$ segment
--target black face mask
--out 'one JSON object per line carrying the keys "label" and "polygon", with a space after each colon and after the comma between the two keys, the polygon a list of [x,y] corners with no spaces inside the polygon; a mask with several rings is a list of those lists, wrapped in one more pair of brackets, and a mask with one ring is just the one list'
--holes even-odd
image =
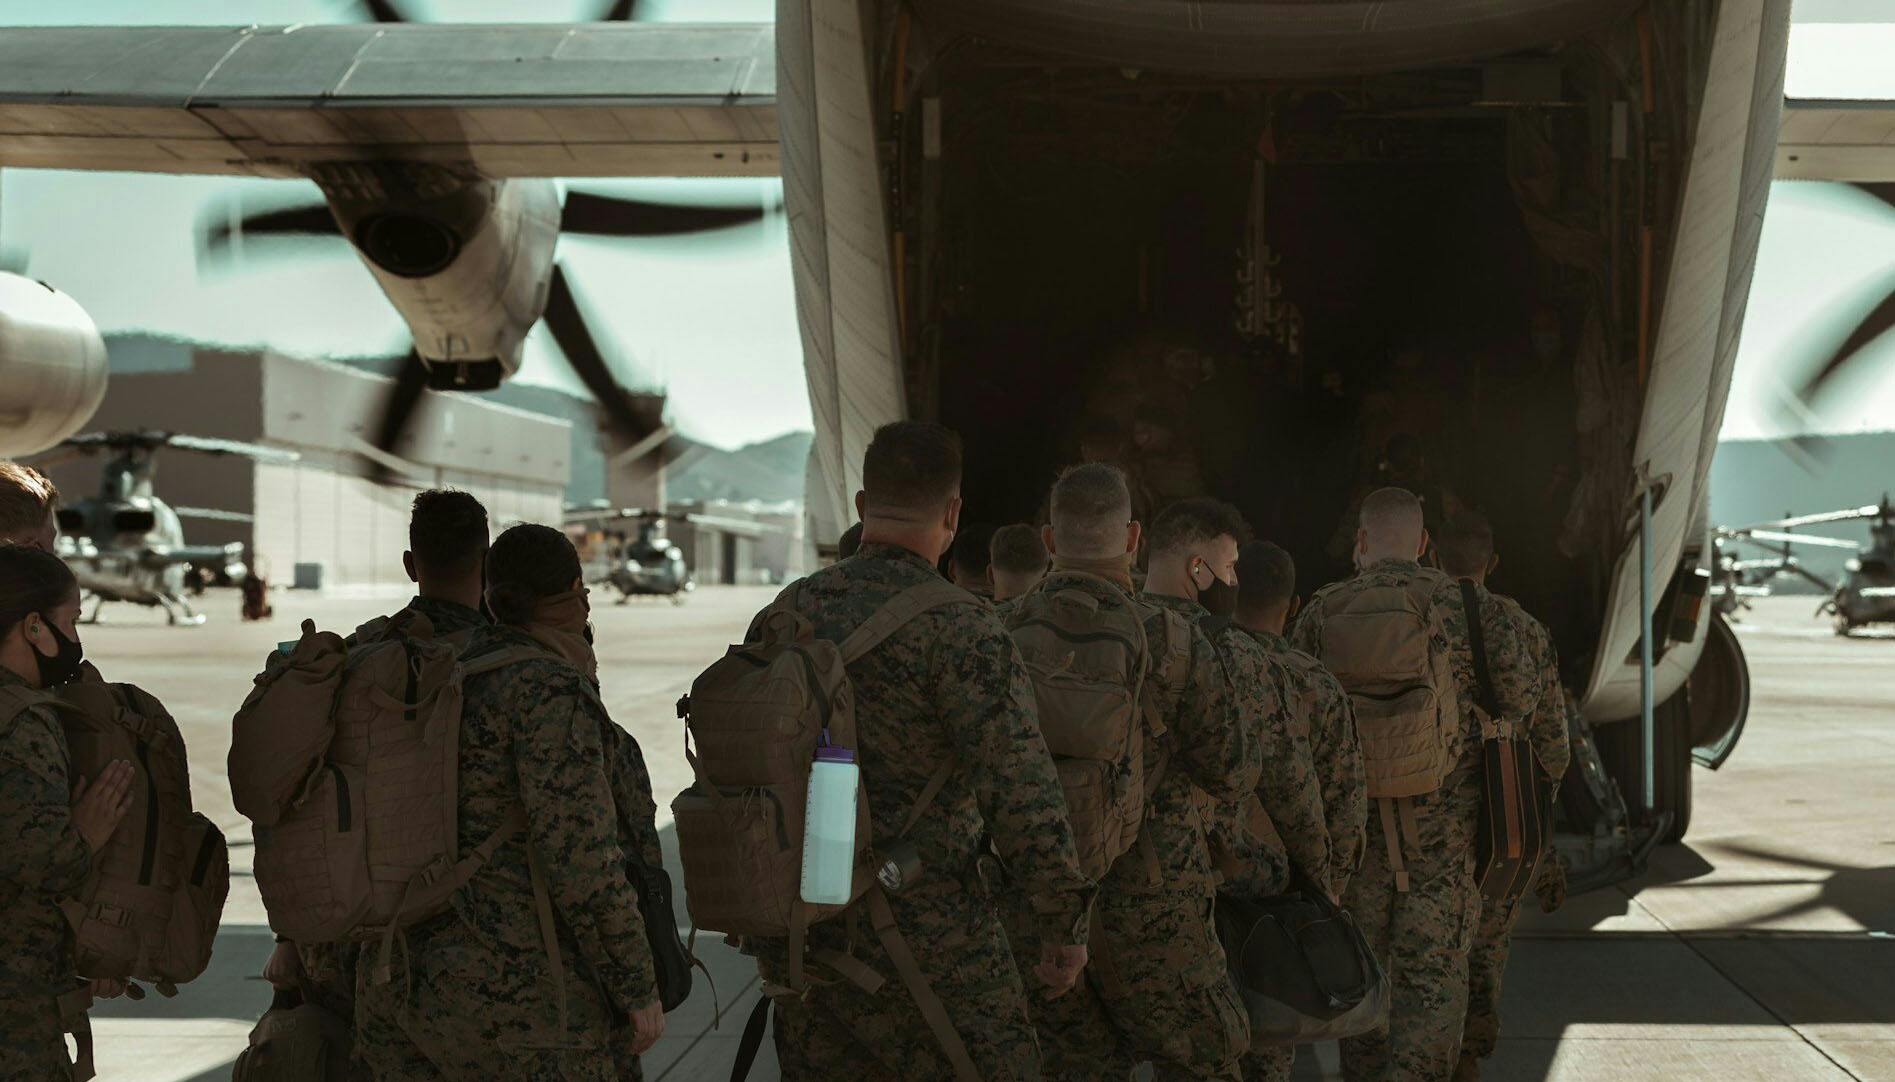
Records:
{"label": "black face mask", "polygon": [[[1211,581],[1208,585],[1198,586],[1198,602],[1214,616],[1224,619],[1230,619],[1236,611],[1239,590],[1237,584],[1225,582],[1211,571],[1208,565],[1201,565],[1210,576]],[[1193,575],[1194,586],[1197,581]]]}
{"label": "black face mask", "polygon": [[56,626],[42,616],[42,624],[53,636],[57,645],[57,652],[51,657],[44,655],[35,646],[34,653],[42,688],[53,688],[65,685],[75,678],[84,659],[83,645],[80,640],[67,638]]}

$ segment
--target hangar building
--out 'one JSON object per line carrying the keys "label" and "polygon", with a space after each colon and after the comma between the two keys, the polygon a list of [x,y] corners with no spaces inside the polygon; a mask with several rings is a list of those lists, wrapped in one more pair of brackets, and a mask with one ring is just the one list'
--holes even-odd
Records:
{"label": "hangar building", "polygon": [[[155,489],[171,506],[234,513],[236,521],[186,517],[185,536],[193,544],[243,543],[251,560],[275,585],[363,591],[406,586],[399,554],[405,549],[408,507],[416,490],[447,485],[473,493],[487,506],[496,530],[520,520],[559,524],[571,467],[571,423],[461,394],[430,395],[401,454],[419,473],[395,485],[374,484],[356,447],[371,435],[391,380],[347,366],[271,353],[237,352],[143,339],[122,366],[117,341],[107,397],[87,430],[155,429],[253,442],[298,452],[295,464],[269,464],[171,449],[158,452]],[[82,458],[58,464],[49,471],[69,499],[96,491],[103,459]]]}

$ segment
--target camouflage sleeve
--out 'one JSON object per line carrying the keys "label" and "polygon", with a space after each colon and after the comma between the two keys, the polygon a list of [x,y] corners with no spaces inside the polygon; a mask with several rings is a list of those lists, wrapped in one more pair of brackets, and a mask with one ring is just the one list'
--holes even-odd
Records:
{"label": "camouflage sleeve", "polygon": [[48,709],[36,707],[22,712],[10,723],[0,723],[0,824],[5,824],[9,842],[0,848],[0,881],[40,894],[62,894],[77,890],[90,870],[91,855],[71,819],[71,780],[68,775],[69,757],[61,727]]}
{"label": "camouflage sleeve", "polygon": [[515,714],[513,746],[529,841],[541,858],[553,905],[575,938],[586,965],[622,1013],[650,1004],[656,997],[656,973],[636,899],[625,869],[625,855],[618,842],[617,816],[601,813],[613,806],[613,765],[607,758],[602,725],[609,724],[589,698],[577,691],[541,685]]}
{"label": "camouflage sleeve", "polygon": [[1291,647],[1321,659],[1322,612],[1316,598],[1312,597],[1310,604],[1303,606],[1288,629],[1287,638]]}
{"label": "camouflage sleeve", "polygon": [[969,766],[981,815],[1003,862],[1033,907],[1043,943],[1085,944],[1094,885],[1082,874],[1061,787],[1039,727],[1032,685],[1014,642],[994,617],[985,612],[954,620],[955,636],[937,640],[930,654],[935,701],[940,704],[943,729],[960,760]]}
{"label": "camouflage sleeve", "polygon": [[1236,685],[1221,651],[1216,649],[1202,629],[1193,624],[1190,673],[1176,710],[1169,719],[1173,769],[1182,769],[1203,792],[1220,804],[1237,804],[1254,792],[1263,767],[1259,760],[1260,745],[1251,722],[1243,714],[1233,689]]}
{"label": "camouflage sleeve", "polygon": [[[1239,712],[1250,714],[1246,727],[1256,740],[1260,771],[1256,792],[1277,831],[1289,858],[1312,882],[1327,885],[1333,881],[1332,852],[1309,734],[1309,719],[1296,717],[1287,700],[1284,672],[1253,648],[1253,657],[1243,666],[1254,670],[1254,677],[1239,686],[1253,690],[1238,697]],[[1247,648],[1251,641],[1231,631]]]}
{"label": "camouflage sleeve", "polygon": [[635,853],[647,867],[663,867],[663,855],[655,820],[656,804],[649,772],[639,744],[633,736],[613,722],[606,722],[602,730],[607,740],[607,759],[611,777],[611,787],[621,823],[620,845],[628,853]]}
{"label": "camouflage sleeve", "polygon": [[1556,648],[1544,627],[1535,622],[1530,625],[1540,684],[1540,698],[1527,723],[1527,734],[1540,764],[1552,781],[1555,794],[1570,762],[1571,752],[1566,720],[1566,696],[1559,670]]}
{"label": "camouflage sleeve", "polygon": [[1359,869],[1365,852],[1368,805],[1365,768],[1351,700],[1333,676],[1321,670],[1311,674],[1315,687],[1316,708],[1320,716],[1316,729],[1324,736],[1322,754],[1325,771],[1325,817],[1330,840],[1333,873],[1339,882],[1351,877]]}

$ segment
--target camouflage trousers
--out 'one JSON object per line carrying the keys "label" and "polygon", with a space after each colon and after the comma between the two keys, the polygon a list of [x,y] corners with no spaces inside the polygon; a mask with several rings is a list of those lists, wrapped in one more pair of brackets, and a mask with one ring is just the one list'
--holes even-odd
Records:
{"label": "camouflage trousers", "polygon": [[[847,951],[886,980],[874,994],[813,964],[807,970],[812,985],[804,996],[784,995],[775,998],[775,1045],[784,1082],[820,1079],[899,1078],[912,1082],[955,1079],[952,1067],[859,906],[842,917],[810,929],[811,946]],[[892,898],[896,925],[934,994],[940,999],[982,1079],[1020,1082],[1041,1079],[1040,1055],[1026,1011],[1024,986],[995,912],[963,890],[930,899]],[[759,967],[766,983],[784,987],[789,980],[780,945],[758,944]]]}
{"label": "camouflage trousers", "polygon": [[1255,1045],[1244,1055],[1242,1066],[1242,1076],[1245,1082],[1286,1082],[1290,1079],[1298,1047],[1285,1045]]}
{"label": "camouflage trousers", "polygon": [[1512,933],[1521,911],[1523,899],[1517,899],[1509,905],[1484,905],[1469,956],[1469,992],[1462,1047],[1462,1056],[1477,1059],[1490,1057],[1496,1049],[1500,1029],[1499,1006],[1502,980],[1510,952]]}
{"label": "camouflage trousers", "polygon": [[1371,801],[1364,863],[1351,882],[1344,901],[1389,975],[1392,997],[1387,1027],[1342,1042],[1343,1074],[1354,1082],[1446,1082],[1456,1069],[1468,996],[1468,953],[1480,912],[1473,882],[1473,842],[1479,795],[1478,781],[1457,779],[1436,793],[1413,799],[1419,846],[1402,842],[1402,857],[1410,881],[1407,892],[1397,891],[1380,809]]}
{"label": "camouflage trousers", "polygon": [[602,992],[574,971],[574,957],[567,951],[565,988],[568,1023],[563,1033],[559,1028],[557,997],[536,971],[526,972],[477,942],[471,934],[455,925],[412,942],[406,975],[398,947],[389,982],[374,981],[376,945],[363,947],[356,992],[356,1055],[375,1082],[504,1080],[508,1082],[604,1082],[640,1078],[637,1062],[621,1042],[630,1038],[627,1026],[615,1024]]}
{"label": "camouflage trousers", "polygon": [[8,997],[0,998],[0,1069],[0,1078],[10,1082],[71,1082],[72,1067],[57,1005],[54,999],[49,997]]}
{"label": "camouflage trousers", "polygon": [[[1131,896],[1102,893],[1095,907],[1085,984],[1052,1001],[1035,996],[1028,1001],[1045,1057],[1047,1077],[1059,1079],[1126,1079],[1137,1062],[1151,1061],[1154,1079],[1239,1079],[1239,1061],[1249,1043],[1248,1022],[1231,983],[1212,920],[1210,899],[1194,894]],[[1037,957],[1037,944],[1023,944],[1022,957]],[[1031,935],[1015,917],[1015,936]]]}

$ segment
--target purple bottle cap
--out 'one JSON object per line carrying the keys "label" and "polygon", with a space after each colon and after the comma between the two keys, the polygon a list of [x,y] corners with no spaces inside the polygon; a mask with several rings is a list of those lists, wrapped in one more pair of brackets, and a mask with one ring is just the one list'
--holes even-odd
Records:
{"label": "purple bottle cap", "polygon": [[824,744],[817,747],[815,754],[816,761],[825,762],[850,763],[854,762],[854,754],[852,749],[835,745]]}

